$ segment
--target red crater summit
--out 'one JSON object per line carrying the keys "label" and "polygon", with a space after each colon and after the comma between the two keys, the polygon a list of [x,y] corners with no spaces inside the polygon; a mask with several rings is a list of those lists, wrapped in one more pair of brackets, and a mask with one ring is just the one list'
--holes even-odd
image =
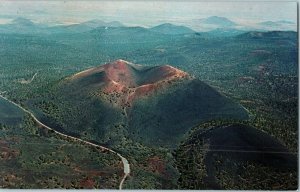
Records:
{"label": "red crater summit", "polygon": [[125,104],[129,104],[135,99],[140,97],[149,95],[155,91],[159,89],[163,88],[169,85],[173,82],[181,79],[191,77],[186,73],[169,65],[159,66],[145,66],[131,63],[127,61],[121,60],[116,60],[116,61],[97,67],[86,70],[82,72],[76,74],[69,78],[73,82],[81,82],[81,86],[93,87],[93,91],[97,87],[97,91],[96,95],[104,94],[109,101],[113,103],[124,105]]}
{"label": "red crater summit", "polygon": [[[119,138],[115,133],[125,134],[127,138],[149,145],[166,146],[173,148],[187,131],[199,123],[209,121],[213,119],[236,119],[241,120],[248,119],[248,113],[243,107],[236,103],[225,97],[216,90],[200,80],[180,70],[168,65],[156,66],[148,66],[135,64],[122,60],[118,60],[80,72],[61,81],[59,85],[55,87],[53,95],[57,95],[58,100],[64,106],[74,106],[75,112],[79,114],[74,118],[73,114],[63,113],[67,122],[70,117],[75,119],[71,126],[64,126],[64,128],[72,133],[76,131],[75,133],[84,131],[96,137],[104,143],[112,141],[111,137]],[[165,170],[164,163],[155,158],[149,159],[150,169],[161,174],[167,173]],[[87,122],[88,118],[95,120]]]}

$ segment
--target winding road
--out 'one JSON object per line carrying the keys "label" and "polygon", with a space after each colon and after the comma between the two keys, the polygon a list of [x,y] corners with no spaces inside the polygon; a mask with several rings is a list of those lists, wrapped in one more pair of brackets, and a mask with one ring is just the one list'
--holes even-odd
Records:
{"label": "winding road", "polygon": [[30,84],[32,82],[38,73],[35,73],[29,82]]}
{"label": "winding road", "polygon": [[57,131],[54,129],[46,125],[41,122],[35,117],[33,113],[28,110],[24,108],[20,105],[8,99],[0,94],[0,97],[5,100],[21,109],[23,111],[28,114],[33,118],[36,123],[45,128],[52,131],[57,134],[70,139],[81,142],[85,144],[90,145],[94,147],[99,148],[103,150],[106,150],[117,155],[119,157],[120,157],[123,164],[123,167],[124,175],[119,185],[119,189],[121,190],[123,186],[123,184],[127,177],[130,173],[130,166],[128,160],[120,154],[111,149],[107,148],[103,146],[92,143],[88,141],[82,140],[82,139],[67,135]]}

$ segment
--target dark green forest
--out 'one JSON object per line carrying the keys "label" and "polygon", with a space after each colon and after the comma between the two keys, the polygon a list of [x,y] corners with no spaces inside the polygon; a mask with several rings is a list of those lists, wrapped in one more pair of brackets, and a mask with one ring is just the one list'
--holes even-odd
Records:
{"label": "dark green forest", "polygon": [[[217,36],[207,33],[167,34],[140,27],[119,27],[101,27],[81,32],[72,32],[57,28],[48,33],[19,34],[0,32],[0,94],[33,112],[39,119],[57,129],[86,140],[92,140],[117,151],[126,157],[131,164],[132,172],[123,185],[127,189],[179,189],[297,189],[298,113],[298,33],[289,31],[259,32],[247,32],[230,36]],[[0,145],[1,153],[0,162],[1,170],[0,188],[117,188],[122,175],[122,166],[114,155],[107,153],[99,153],[90,147],[67,140],[40,128],[28,115],[22,115],[0,100]],[[131,108],[132,120],[128,123],[121,109],[113,109],[99,99],[81,93],[88,90],[78,87],[65,86],[70,76],[81,71],[117,60],[121,59],[145,66],[170,65],[187,73],[198,80],[191,83],[175,85],[176,88],[141,101]],[[266,157],[257,156],[253,159],[221,152],[213,152],[212,145],[225,144],[224,140],[234,140],[233,145],[244,145],[240,138],[256,151],[265,152],[259,145],[275,148],[288,156],[269,156],[268,162],[260,160]],[[236,106],[232,112],[238,118],[230,119],[231,115],[201,116],[218,102]],[[168,121],[177,122],[188,118],[187,112],[197,107],[199,116],[175,127],[168,125]],[[196,92],[189,86],[193,83],[200,87]],[[184,97],[187,101],[185,106],[177,105]],[[164,126],[164,131],[153,130],[155,126]],[[158,104],[166,107],[159,111],[155,109]],[[262,144],[257,141],[258,137],[267,143]],[[180,114],[181,119],[170,114]],[[212,94],[196,94],[202,91]],[[278,166],[272,165],[278,158]],[[287,161],[293,166],[284,166]],[[65,175],[71,176],[66,180]]]}

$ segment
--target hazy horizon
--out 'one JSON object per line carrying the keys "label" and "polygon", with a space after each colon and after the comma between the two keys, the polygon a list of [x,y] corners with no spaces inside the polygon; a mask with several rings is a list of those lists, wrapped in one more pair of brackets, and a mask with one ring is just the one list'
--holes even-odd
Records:
{"label": "hazy horizon", "polygon": [[40,1],[0,1],[0,24],[8,23],[13,19],[19,17],[24,17],[32,20],[38,23],[45,23],[50,25],[61,24],[74,24],[83,22],[88,20],[99,19],[105,21],[119,21],[129,26],[139,25],[140,26],[148,27],[164,23],[171,23],[181,25],[186,25],[197,30],[197,20],[213,16],[225,17],[239,24],[250,26],[258,22],[271,21],[280,21],[282,20],[297,23],[297,3],[295,2],[234,2],[204,2],[190,1],[186,2],[174,1],[170,2],[164,1]]}

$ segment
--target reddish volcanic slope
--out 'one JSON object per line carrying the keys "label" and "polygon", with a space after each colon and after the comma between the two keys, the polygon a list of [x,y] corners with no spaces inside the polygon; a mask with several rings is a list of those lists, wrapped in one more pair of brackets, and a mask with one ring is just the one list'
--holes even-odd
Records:
{"label": "reddish volcanic slope", "polygon": [[[57,100],[62,103],[63,108],[61,114],[65,126],[63,128],[72,133],[80,133],[85,131],[97,140],[106,143],[110,143],[113,139],[121,142],[120,138],[126,137],[139,142],[155,146],[159,145],[173,147],[177,144],[183,135],[192,127],[200,123],[214,119],[247,119],[248,115],[246,111],[243,107],[224,96],[208,85],[196,78],[190,76],[184,72],[168,65],[160,66],[144,66],[135,64],[122,60],[118,60],[113,62],[78,73],[62,81],[54,90],[54,95],[57,94]],[[76,109],[69,113],[64,112],[66,106],[70,106]]]}
{"label": "reddish volcanic slope", "polygon": [[169,65],[149,67],[135,64],[122,60],[118,60],[98,67],[92,68],[76,74],[69,78],[72,82],[79,82],[83,86],[88,86],[93,87],[94,91],[96,86],[97,93],[93,94],[104,95],[109,100],[116,104],[123,105],[129,104],[135,99],[139,97],[148,95],[157,90],[161,88],[165,87],[169,85],[171,81],[177,80],[189,77],[188,74]]}

